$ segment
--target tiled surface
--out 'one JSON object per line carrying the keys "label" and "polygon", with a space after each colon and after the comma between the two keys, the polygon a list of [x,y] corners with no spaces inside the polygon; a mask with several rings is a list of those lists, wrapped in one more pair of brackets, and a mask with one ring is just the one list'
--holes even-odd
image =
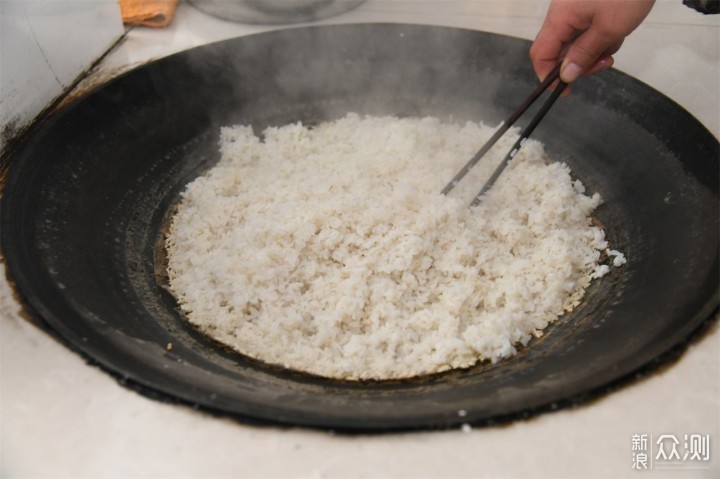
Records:
{"label": "tiled surface", "polygon": [[[647,378],[579,408],[560,411],[502,427],[486,428],[466,433],[458,431],[358,437],[343,437],[320,432],[254,428],[180,407],[150,401],[117,385],[112,378],[92,367],[24,319],[4,280],[0,285],[0,474],[4,477],[393,477],[719,477],[720,465],[720,331],[717,324],[675,364]],[[720,105],[719,18],[699,15],[682,6],[680,1],[659,1],[650,17],[627,42],[617,59],[618,67],[662,91],[688,109],[716,135],[720,137]],[[458,26],[532,38],[541,24],[547,1],[460,1],[370,0],[357,10],[327,22],[390,21]],[[135,29],[102,67],[108,71],[212,41],[264,30],[214,19],[182,4],[174,24],[165,31]],[[632,434],[685,434],[710,433],[713,446],[710,469],[636,472],[632,470]]]}
{"label": "tiled surface", "polygon": [[0,9],[0,128],[4,132],[0,139],[0,151],[4,146],[5,134],[12,135],[25,126],[53,100],[61,94],[65,89],[124,33],[117,3],[113,0],[97,0],[90,2],[82,0],[59,0],[49,1],[27,0],[1,0]]}

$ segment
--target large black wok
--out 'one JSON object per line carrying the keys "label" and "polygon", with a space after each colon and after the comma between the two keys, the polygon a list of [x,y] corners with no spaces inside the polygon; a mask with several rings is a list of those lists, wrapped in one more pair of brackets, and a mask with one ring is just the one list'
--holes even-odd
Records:
{"label": "large black wok", "polygon": [[333,381],[271,367],[227,351],[196,332],[182,320],[173,298],[163,289],[163,253],[160,247],[165,218],[185,184],[217,161],[218,127],[229,124],[252,124],[257,130],[300,120],[309,124],[341,116],[350,111],[369,114],[430,115],[499,123],[536,84],[527,56],[530,42],[492,34],[438,27],[376,24],[293,29],[240,38],[190,50],[136,69],[51,116],[15,154],[2,201],[2,245],[9,272],[26,304],[71,347],[142,391],[245,418],[273,422],[358,430],[448,426],[531,410],[595,391],[633,372],[688,337],[718,306],[718,141],[683,109],[647,86],[615,70],[578,81],[570,97],[559,101],[535,134],[555,158],[566,161],[591,192],[599,191],[606,201],[596,212],[613,246],[625,252],[629,263],[591,285],[583,304],[513,358],[496,364],[403,381],[358,383]]}

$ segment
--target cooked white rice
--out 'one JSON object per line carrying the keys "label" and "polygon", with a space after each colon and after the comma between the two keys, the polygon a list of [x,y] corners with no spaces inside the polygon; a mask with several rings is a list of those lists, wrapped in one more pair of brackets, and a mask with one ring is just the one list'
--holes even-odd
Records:
{"label": "cooked white rice", "polygon": [[[568,166],[548,160],[539,142],[528,141],[479,206],[470,210],[467,205],[516,138],[508,134],[447,198],[438,192],[493,131],[480,124],[450,125],[435,119],[362,118],[353,114],[312,128],[297,124],[267,129],[261,141],[247,125],[221,129],[221,161],[186,187],[167,239],[169,283],[189,321],[210,336],[244,354],[272,364],[329,377],[352,379],[400,378],[469,366],[481,359],[495,361],[512,355],[556,318],[577,305],[589,283],[625,261],[622,253],[608,249],[603,230],[593,225],[590,215],[601,201],[599,194],[586,196],[580,180],[572,180]],[[604,250],[611,264],[597,264]]]}

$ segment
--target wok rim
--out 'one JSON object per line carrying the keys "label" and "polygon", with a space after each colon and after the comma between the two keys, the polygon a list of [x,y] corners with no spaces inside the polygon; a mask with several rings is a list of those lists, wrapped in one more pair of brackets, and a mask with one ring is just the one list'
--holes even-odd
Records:
{"label": "wok rim", "polygon": [[[33,293],[32,280],[25,272],[28,252],[23,252],[23,244],[15,239],[21,232],[13,220],[9,199],[21,195],[25,170],[34,166],[25,156],[22,161],[11,161],[31,149],[37,138],[36,131],[69,114],[85,100],[107,85],[120,81],[147,65],[142,65],[121,74],[41,121],[35,123],[29,130],[28,140],[10,153],[10,168],[0,200],[0,244],[6,265],[6,274],[9,283],[31,315],[49,328],[51,333],[70,349],[114,376],[122,383],[150,397],[189,404],[211,412],[232,416],[247,422],[256,422],[281,425],[299,425],[305,427],[330,428],[338,430],[372,432],[454,427],[464,423],[485,424],[508,418],[525,417],[529,414],[555,408],[551,404],[571,405],[583,402],[589,397],[610,392],[640,372],[652,370],[667,361],[666,356],[678,357],[677,349],[683,350],[689,342],[716,320],[720,297],[720,277],[714,278],[715,293],[705,301],[692,318],[685,322],[685,327],[665,343],[659,352],[647,353],[642,357],[634,358],[633,364],[622,371],[613,373],[611,380],[600,379],[597,384],[568,398],[567,394],[555,401],[536,403],[521,411],[512,411],[488,417],[461,417],[430,420],[421,424],[416,420],[407,421],[402,418],[394,424],[385,417],[376,422],[365,420],[355,423],[346,418],[329,416],[320,421],[316,417],[300,418],[296,412],[291,420],[286,420],[282,414],[285,410],[276,411],[273,405],[264,404],[259,408],[242,404],[235,410],[198,402],[196,397],[189,397],[182,391],[169,391],[151,379],[122,374],[111,356],[107,356],[101,348],[83,341],[73,328],[68,328],[60,315],[47,299]],[[650,91],[667,105],[694,120],[694,124],[717,142],[716,138],[707,128],[676,102],[650,86],[618,70],[612,70],[615,74]],[[349,25],[300,26],[282,30],[326,29],[383,25],[440,29],[478,31],[459,28],[395,23],[365,23]],[[190,50],[200,50],[212,45],[237,41],[252,36],[272,36],[278,31],[270,31],[230,39],[196,47]],[[189,49],[159,60],[154,63],[185,54]],[[488,33],[495,36],[527,41],[506,35]],[[713,264],[718,265],[717,252]]]}

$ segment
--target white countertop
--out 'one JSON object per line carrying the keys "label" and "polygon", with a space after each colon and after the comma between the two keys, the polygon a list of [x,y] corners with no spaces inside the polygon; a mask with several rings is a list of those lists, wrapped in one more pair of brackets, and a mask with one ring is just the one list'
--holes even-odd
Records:
{"label": "white countertop", "polygon": [[[629,477],[720,477],[720,328],[717,321],[675,364],[587,404],[496,427],[449,431],[350,437],[315,431],[253,427],[204,413],[147,399],[121,386],[107,374],[91,366],[25,319],[4,278],[0,282],[0,477],[136,478],[221,477]],[[703,16],[683,6],[681,0],[659,0],[649,18],[628,40],[616,57],[616,67],[653,86],[689,110],[716,136],[720,138],[720,16]],[[356,10],[320,23],[392,22],[431,24],[469,28],[533,39],[543,19],[548,1],[370,0]],[[205,43],[276,28],[244,25],[214,19],[183,3],[172,25],[166,30],[134,29],[100,65],[100,75]],[[632,436],[673,434],[682,441],[685,434],[710,434],[710,461],[685,462],[682,470],[632,470]]]}

